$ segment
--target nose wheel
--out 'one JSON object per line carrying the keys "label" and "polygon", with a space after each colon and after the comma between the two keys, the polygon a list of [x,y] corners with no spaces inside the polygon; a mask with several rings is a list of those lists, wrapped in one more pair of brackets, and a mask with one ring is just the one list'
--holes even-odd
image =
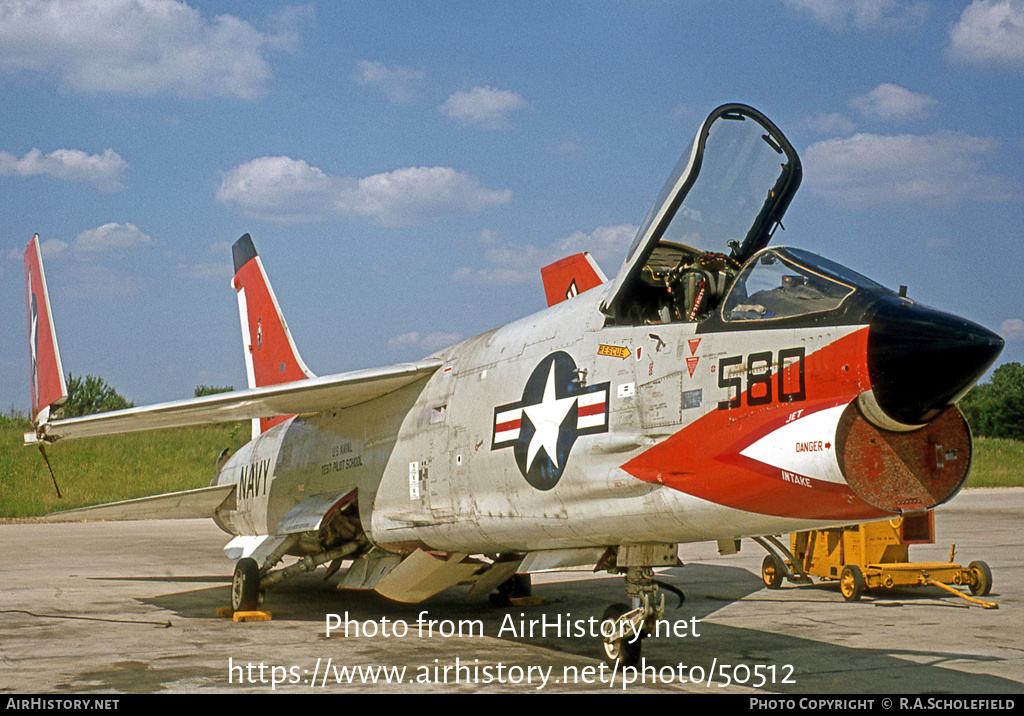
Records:
{"label": "nose wheel", "polygon": [[626,604],[617,603],[611,605],[605,610],[602,621],[603,649],[603,655],[606,662],[613,667],[617,663],[621,666],[636,666],[640,662],[642,647],[641,641],[643,632],[637,633],[632,630],[632,621],[629,617],[631,610]]}
{"label": "nose wheel", "polygon": [[627,593],[630,598],[630,605],[618,603],[610,605],[604,612],[601,627],[603,654],[606,663],[613,667],[636,666],[641,662],[642,640],[652,633],[654,624],[664,616],[664,595],[659,594],[658,585],[653,578],[653,569],[649,567],[628,567],[626,573],[626,583]]}

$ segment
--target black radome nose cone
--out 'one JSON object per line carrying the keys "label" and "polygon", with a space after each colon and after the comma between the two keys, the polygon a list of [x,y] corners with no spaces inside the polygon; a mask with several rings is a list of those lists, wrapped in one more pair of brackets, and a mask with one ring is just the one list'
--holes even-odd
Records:
{"label": "black radome nose cone", "polygon": [[875,399],[884,412],[895,420],[910,425],[928,422],[946,407],[956,402],[991,366],[1004,346],[1002,338],[985,328],[968,320],[902,299],[892,297],[879,300],[869,312],[868,362],[869,374]]}

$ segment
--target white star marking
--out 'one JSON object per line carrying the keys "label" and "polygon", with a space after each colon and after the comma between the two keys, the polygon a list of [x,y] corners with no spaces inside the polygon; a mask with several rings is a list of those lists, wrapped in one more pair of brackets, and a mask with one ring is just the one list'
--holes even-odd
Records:
{"label": "white star marking", "polygon": [[527,464],[527,472],[531,469],[533,461],[542,446],[553,464],[558,468],[557,445],[560,425],[576,400],[576,396],[560,399],[556,398],[554,380],[555,363],[552,361],[541,402],[531,406],[524,406],[523,410],[536,429],[528,447]]}

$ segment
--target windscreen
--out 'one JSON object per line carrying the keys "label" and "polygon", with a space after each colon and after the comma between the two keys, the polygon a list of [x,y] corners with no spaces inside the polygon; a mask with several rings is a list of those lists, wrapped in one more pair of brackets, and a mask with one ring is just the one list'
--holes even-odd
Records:
{"label": "windscreen", "polygon": [[770,249],[763,252],[748,263],[736,279],[723,305],[723,317],[728,321],[755,321],[788,318],[837,309],[842,301],[859,287],[880,288],[877,284],[849,270],[838,267],[842,272],[831,271],[825,260],[806,252],[787,249]]}

